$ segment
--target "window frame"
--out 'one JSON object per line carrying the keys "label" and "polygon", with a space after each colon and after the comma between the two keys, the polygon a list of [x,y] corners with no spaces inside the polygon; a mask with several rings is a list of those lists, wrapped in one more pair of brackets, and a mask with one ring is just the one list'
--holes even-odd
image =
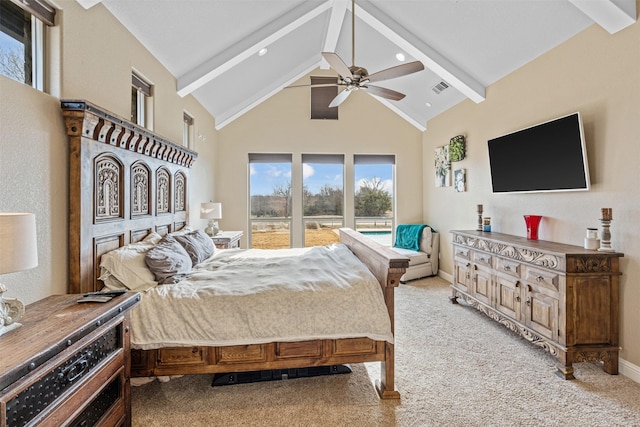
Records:
{"label": "window frame", "polygon": [[151,129],[150,101],[152,97],[152,85],[144,79],[134,70],[132,73],[132,87],[131,104],[132,108],[131,115],[131,121],[140,126]]}
{"label": "window frame", "polygon": [[6,30],[1,32],[14,39],[23,46],[24,77],[23,80],[19,80],[12,76],[1,74],[7,77],[28,85],[40,91],[45,91],[45,63],[46,35],[45,26],[55,26],[55,21],[56,9],[43,0],[32,0],[28,2],[12,1],[5,0],[10,6],[22,10],[25,18],[29,17],[30,23],[28,31],[30,35],[24,34],[24,40],[19,40]]}

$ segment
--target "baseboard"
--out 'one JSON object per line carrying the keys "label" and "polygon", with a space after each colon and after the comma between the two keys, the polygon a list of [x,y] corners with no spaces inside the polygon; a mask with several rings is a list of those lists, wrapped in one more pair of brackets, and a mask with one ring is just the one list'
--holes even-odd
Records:
{"label": "baseboard", "polygon": [[619,359],[619,373],[625,376],[638,383],[640,383],[640,366],[635,365],[623,359]]}
{"label": "baseboard", "polygon": [[439,270],[437,275],[450,283],[454,282],[453,281],[453,276],[441,270]]}

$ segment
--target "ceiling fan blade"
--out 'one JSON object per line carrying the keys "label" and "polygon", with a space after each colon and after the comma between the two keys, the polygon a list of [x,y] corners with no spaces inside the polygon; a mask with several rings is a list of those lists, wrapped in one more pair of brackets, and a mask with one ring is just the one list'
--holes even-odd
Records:
{"label": "ceiling fan blade", "polygon": [[414,61],[414,62],[403,64],[385,69],[372,74],[367,77],[370,82],[374,82],[391,79],[414,73],[420,71],[424,70],[424,65],[419,61]]}
{"label": "ceiling fan blade", "polygon": [[366,90],[370,93],[377,96],[396,101],[403,99],[405,95],[399,92],[389,89],[377,86],[368,85],[361,87]]}
{"label": "ceiling fan blade", "polygon": [[336,53],[328,52],[322,52],[321,54],[323,57],[336,72],[343,78],[347,77],[353,80],[353,76],[348,66],[344,62]]}
{"label": "ceiling fan blade", "polygon": [[353,89],[347,88],[346,89],[339,93],[332,101],[329,106],[329,108],[338,107],[341,103],[345,101],[350,94],[352,90]]}

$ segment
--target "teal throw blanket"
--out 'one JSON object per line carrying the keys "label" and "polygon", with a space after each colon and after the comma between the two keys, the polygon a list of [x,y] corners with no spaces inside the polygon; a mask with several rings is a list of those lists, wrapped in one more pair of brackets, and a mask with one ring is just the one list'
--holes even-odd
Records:
{"label": "teal throw blanket", "polygon": [[428,225],[420,224],[399,224],[396,229],[396,238],[395,242],[394,247],[403,248],[412,250],[417,251],[419,250],[419,244],[423,229]]}

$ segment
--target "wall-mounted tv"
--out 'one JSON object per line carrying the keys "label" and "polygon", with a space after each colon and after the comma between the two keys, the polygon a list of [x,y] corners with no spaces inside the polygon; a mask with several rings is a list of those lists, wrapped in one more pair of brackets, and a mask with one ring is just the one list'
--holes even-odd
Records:
{"label": "wall-mounted tv", "polygon": [[488,146],[493,193],[569,191],[589,190],[590,184],[585,142],[581,117],[578,112],[489,140]]}

